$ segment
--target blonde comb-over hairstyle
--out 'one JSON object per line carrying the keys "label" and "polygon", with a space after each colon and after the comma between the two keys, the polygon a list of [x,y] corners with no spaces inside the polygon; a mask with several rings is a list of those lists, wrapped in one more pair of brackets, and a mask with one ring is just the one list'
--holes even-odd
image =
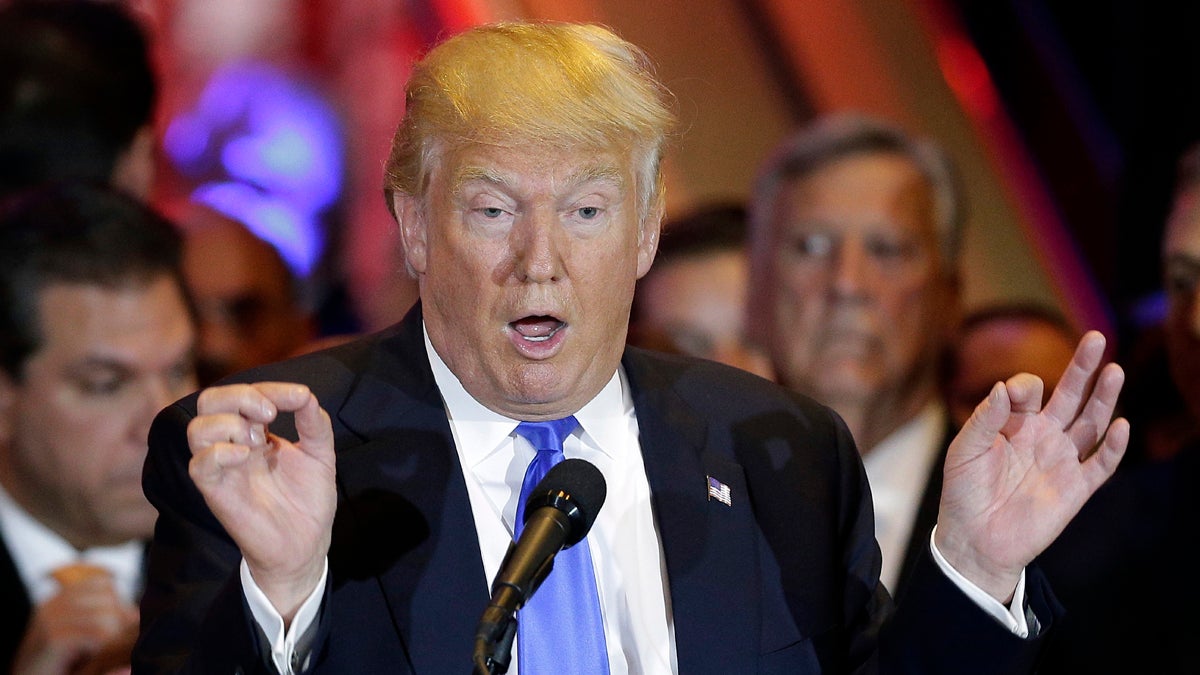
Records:
{"label": "blonde comb-over hairstyle", "polygon": [[645,52],[603,27],[591,24],[510,22],[482,25],[451,38],[430,51],[415,67],[406,86],[406,112],[394,136],[385,176],[385,194],[394,216],[393,192],[405,193],[423,203],[432,169],[447,148],[471,143],[504,146],[544,145],[548,147],[627,151],[634,163],[638,194],[639,220],[643,222],[664,197],[660,161],[675,123],[671,95],[657,79]]}

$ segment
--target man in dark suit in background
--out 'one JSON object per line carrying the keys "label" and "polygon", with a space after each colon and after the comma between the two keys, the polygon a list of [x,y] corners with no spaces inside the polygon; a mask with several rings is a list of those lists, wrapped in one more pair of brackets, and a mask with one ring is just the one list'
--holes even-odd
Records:
{"label": "man in dark suit in background", "polygon": [[[0,6],[0,198],[55,181],[80,180],[109,185],[142,201],[150,196],[156,163],[153,116],[158,90],[143,29],[121,3],[98,0],[13,0]],[[36,513],[28,528],[9,522],[4,535],[8,559],[15,555],[18,563],[2,565],[6,620],[0,662],[7,667],[23,637],[27,642],[21,672],[64,672],[73,656],[89,651],[116,628],[112,601],[92,614],[77,611],[86,594],[77,584],[58,585],[43,576],[42,562],[67,557],[66,545],[94,546],[113,535],[104,521],[90,534],[73,534],[64,545],[58,522],[46,536],[16,537],[11,528],[39,530],[44,513]],[[159,404],[181,389],[172,388],[169,393],[145,391],[138,383],[110,396],[127,404],[101,415],[89,433],[80,429],[85,421],[69,416],[53,419],[44,430],[51,440],[40,479],[27,467],[5,477],[17,503],[5,512],[51,510],[54,500],[79,499],[78,508],[108,509],[111,504],[103,495],[78,496],[84,482],[107,480],[103,475],[85,476],[85,471],[106,472],[143,456],[149,421],[139,410],[138,400]],[[19,348],[37,347],[40,353],[5,352],[5,390],[21,394],[17,401],[37,408],[50,380],[24,373],[24,360],[67,351],[116,347],[114,335],[57,334],[46,337],[41,290],[28,286],[36,277],[4,276],[19,300],[3,306],[13,341],[34,340]],[[122,281],[119,274],[95,280],[80,272],[78,302],[52,317],[70,327],[88,318],[114,331],[131,317],[108,306],[90,306],[93,296],[106,296],[109,306],[128,295],[131,312],[157,307],[156,303],[132,293],[102,292],[105,283]],[[142,220],[160,221],[128,205],[112,207],[111,198],[76,195],[75,207],[100,210],[62,215],[69,221],[78,219],[83,232],[97,231],[91,216],[106,213],[134,232],[147,226]],[[121,553],[116,586],[127,610],[138,598],[130,593],[140,588],[141,553],[148,529],[120,539],[138,552],[132,559]],[[44,254],[77,260],[84,270],[90,257],[97,257],[96,274],[123,269],[118,251],[83,248],[72,254],[69,240],[48,243]],[[112,384],[146,381],[152,352],[114,354]],[[129,280],[149,270],[171,271],[171,244],[155,253],[164,257],[150,265],[135,258],[129,265]],[[29,433],[6,441],[8,462],[36,454]],[[133,453],[120,457],[111,456],[116,442],[105,434],[128,426]],[[90,576],[91,594],[103,593],[111,600],[113,582],[106,573]],[[52,468],[50,462],[69,450],[79,454],[78,470]],[[73,377],[77,388],[104,376],[104,372],[56,373],[57,378]],[[118,508],[110,517],[120,520],[131,510],[150,511],[142,498],[132,506]],[[4,275],[31,274],[32,262],[21,260]],[[191,322],[179,301],[164,311],[182,321]],[[4,414],[11,420],[18,415],[11,398]],[[21,413],[19,429],[29,429],[33,419]],[[114,654],[127,662],[129,643]],[[17,570],[40,577],[21,582]],[[68,616],[79,616],[75,625],[62,624]],[[52,269],[45,282],[60,282]],[[0,254],[29,250],[24,244]],[[33,624],[28,636],[24,633],[33,610]],[[163,338],[157,328],[146,339]],[[179,345],[165,342],[161,348],[169,351]],[[105,400],[98,391],[93,402]]]}
{"label": "man in dark suit in background", "polygon": [[[400,324],[375,336],[243,374],[171,406],[154,423],[144,479],[146,494],[159,510],[134,672],[456,672],[468,668],[477,624],[518,519],[518,489],[535,448],[522,435],[529,423],[568,420],[561,451],[596,464],[608,484],[608,499],[584,541],[563,553],[531,604],[520,609],[514,670],[535,675],[525,643],[552,639],[557,672],[669,673],[1012,672],[1030,664],[1056,610],[1038,573],[1024,569],[1116,466],[1129,434],[1124,421],[1109,422],[1123,376],[1115,364],[1101,368],[1102,336],[1086,335],[1071,368],[1044,410],[1037,378],[1021,375],[997,385],[950,449],[940,523],[906,598],[894,611],[881,584],[867,483],[850,434],[831,410],[764,380],[719,364],[624,348],[634,284],[653,262],[663,204],[660,163],[673,116],[642,52],[601,27],[569,24],[502,24],[471,29],[441,44],[416,65],[388,167],[387,195],[400,226],[408,265],[419,281],[421,302]],[[528,631],[530,615],[572,549],[591,557],[600,635]],[[582,666],[585,643],[602,650]]]}
{"label": "man in dark suit in background", "polygon": [[[1193,437],[1164,459],[1156,459],[1124,469],[1102,489],[1040,559],[1040,564],[1053,579],[1067,612],[1061,627],[1048,644],[1038,671],[1047,675],[1143,673],[1196,673],[1195,640],[1200,631],[1200,586],[1190,565],[1181,563],[1200,543],[1200,439]],[[1198,144],[1180,158],[1172,206],[1164,231],[1162,257],[1167,311],[1162,325],[1171,375],[1192,417],[1193,426],[1200,429],[1200,148]]]}
{"label": "man in dark suit in background", "polygon": [[766,350],[779,382],[833,408],[845,420],[863,456],[870,483],[883,562],[882,581],[899,598],[936,521],[946,452],[957,426],[952,425],[941,390],[939,370],[959,313],[958,261],[962,218],[961,195],[948,157],[932,142],[912,138],[896,127],[866,116],[840,114],[818,119],[782,142],[761,168],[751,205],[751,247],[750,312],[751,338]]}
{"label": "man in dark suit in background", "polygon": [[87,184],[44,188],[11,201],[0,214],[0,614],[0,671],[29,674],[66,675],[110,643],[126,636],[123,659],[126,663],[136,627],[145,548],[156,515],[139,487],[151,419],[164,405],[195,388],[192,361],[194,329],[185,296],[180,266],[180,241],[173,227],[131,197]]}

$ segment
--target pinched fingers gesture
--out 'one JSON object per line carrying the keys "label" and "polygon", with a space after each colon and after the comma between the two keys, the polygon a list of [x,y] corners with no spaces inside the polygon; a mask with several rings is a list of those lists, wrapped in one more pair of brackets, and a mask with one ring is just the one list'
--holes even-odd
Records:
{"label": "pinched fingers gesture", "polygon": [[1022,569],[1049,545],[1099,487],[1113,474],[1129,441],[1128,422],[1112,417],[1125,375],[1117,364],[1102,365],[1105,341],[1101,334],[1092,330],[1081,339],[1073,358],[1046,405],[1042,407],[1043,382],[1033,375],[1019,374],[995,386],[955,438],[947,455],[936,545],[952,566],[997,599],[1007,601],[1011,596]]}
{"label": "pinched fingers gesture", "polygon": [[[257,584],[283,614],[304,598],[318,582],[329,546],[336,501],[334,444],[330,418],[307,387],[291,383],[269,382],[215,387],[202,391],[197,404],[198,416],[189,423],[187,434],[192,456],[188,471],[210,508],[239,547]],[[282,412],[294,413],[298,439],[294,442],[269,432],[268,425]]]}

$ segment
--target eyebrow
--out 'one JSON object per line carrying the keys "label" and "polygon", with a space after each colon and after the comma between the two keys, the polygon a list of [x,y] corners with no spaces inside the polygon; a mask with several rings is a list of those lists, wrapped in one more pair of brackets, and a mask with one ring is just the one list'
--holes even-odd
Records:
{"label": "eyebrow", "polygon": [[474,166],[468,166],[460,169],[456,174],[452,185],[454,194],[458,194],[464,185],[471,182],[480,181],[507,187],[511,186],[504,176],[497,172],[489,168]]}

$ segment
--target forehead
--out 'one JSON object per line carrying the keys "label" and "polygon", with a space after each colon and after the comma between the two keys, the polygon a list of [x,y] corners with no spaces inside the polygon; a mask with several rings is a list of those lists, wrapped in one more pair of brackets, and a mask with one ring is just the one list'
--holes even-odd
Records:
{"label": "forehead", "polygon": [[161,276],[147,283],[108,287],[96,284],[54,283],[45,287],[39,295],[38,304],[43,353],[58,353],[66,357],[89,354],[120,356],[125,355],[134,360],[145,350],[177,350],[191,342],[192,328],[182,294],[176,282],[170,276]]}
{"label": "forehead", "polygon": [[929,183],[910,159],[894,153],[856,153],[839,158],[786,182],[780,191],[777,213],[790,224],[797,227],[818,227],[837,230],[865,227],[934,233],[933,202]]}
{"label": "forehead", "polygon": [[517,147],[471,143],[447,148],[434,172],[435,181],[454,194],[473,184],[483,184],[511,191],[559,191],[587,184],[605,184],[624,191],[633,180],[633,165],[631,153],[617,150],[537,145]]}

